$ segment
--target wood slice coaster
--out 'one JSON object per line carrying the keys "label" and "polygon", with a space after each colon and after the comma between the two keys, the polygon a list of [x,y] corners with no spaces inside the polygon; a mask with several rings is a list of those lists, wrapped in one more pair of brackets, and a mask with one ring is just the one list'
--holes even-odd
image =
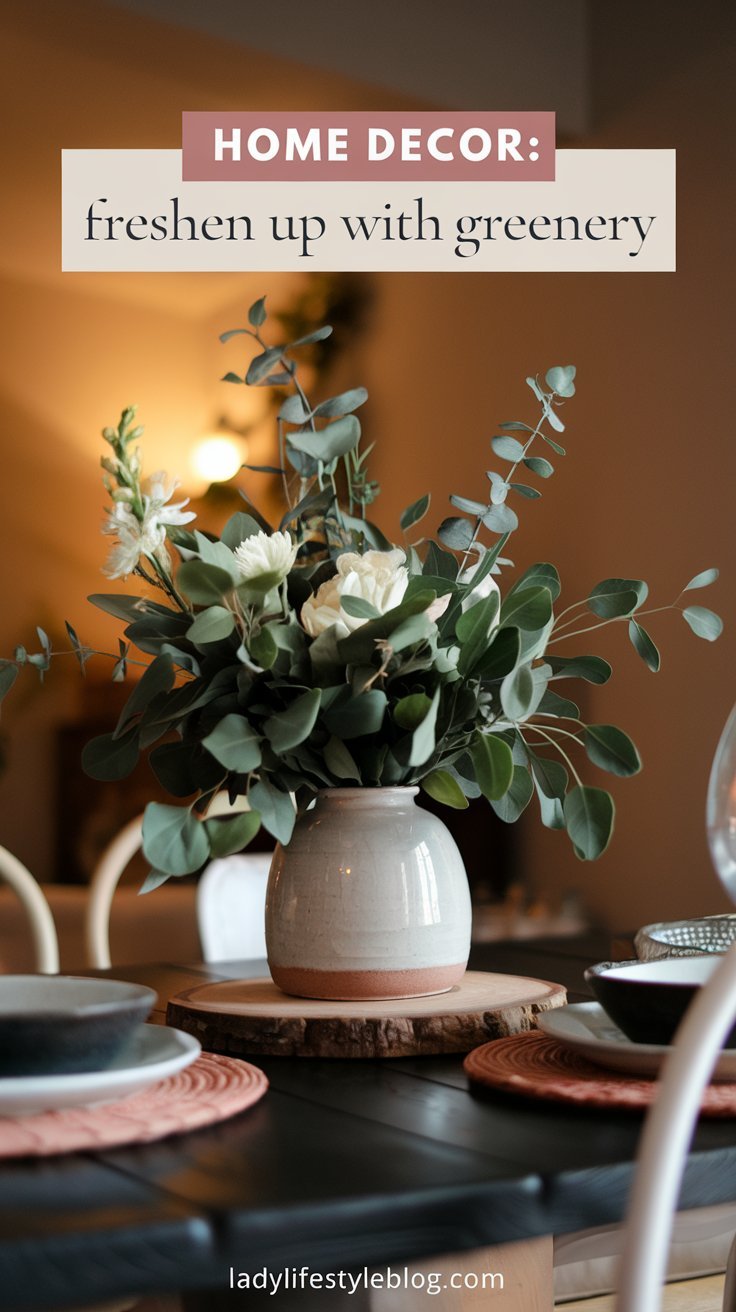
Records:
{"label": "wood slice coaster", "polygon": [[256,1054],[265,1055],[341,1058],[378,1058],[467,1052],[482,1041],[531,1029],[538,1012],[564,1005],[567,994],[562,986],[533,978],[467,971],[461,983],[445,994],[390,1001],[320,1001],[287,996],[269,978],[216,982],[188,989],[169,1000],[167,1022],[197,1037],[205,1050],[240,1056]]}
{"label": "wood slice coaster", "polygon": [[[660,1086],[658,1081],[606,1072],[539,1032],[514,1035],[487,1043],[471,1052],[465,1059],[464,1068],[473,1081],[488,1087],[537,1099],[609,1108],[645,1110],[654,1102]],[[736,1083],[718,1083],[706,1087],[701,1104],[701,1115],[708,1117],[736,1117]]]}

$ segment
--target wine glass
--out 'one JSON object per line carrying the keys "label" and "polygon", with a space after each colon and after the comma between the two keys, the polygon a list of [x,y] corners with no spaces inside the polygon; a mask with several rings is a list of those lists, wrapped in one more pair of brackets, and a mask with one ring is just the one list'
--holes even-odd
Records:
{"label": "wine glass", "polygon": [[[709,1081],[720,1050],[736,1016],[736,944],[735,940],[706,985],[701,989],[685,1015],[663,1069],[658,1099],[648,1114],[638,1152],[637,1167],[629,1205],[616,1304],[616,1312],[659,1312],[672,1222],[689,1145],[698,1115],[703,1092]],[[714,867],[732,901],[736,903],[736,709],[735,705],[720,738],[711,769],[706,804],[706,830]],[[734,1272],[730,1269],[726,1279],[730,1299],[734,1293]]]}

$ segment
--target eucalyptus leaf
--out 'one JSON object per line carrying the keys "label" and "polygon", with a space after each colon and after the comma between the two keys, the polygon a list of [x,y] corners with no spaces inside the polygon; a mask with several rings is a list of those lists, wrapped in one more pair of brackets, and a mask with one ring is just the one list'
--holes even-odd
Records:
{"label": "eucalyptus leaf", "polygon": [[491,801],[499,801],[511,786],[514,770],[512,751],[506,742],[497,735],[480,733],[476,731],[471,748],[471,754],[476,780],[484,796]]}
{"label": "eucalyptus leaf", "polygon": [[500,622],[503,627],[511,625],[526,631],[535,631],[543,628],[550,621],[552,610],[552,600],[550,590],[545,586],[538,585],[510,592],[501,606]]}
{"label": "eucalyptus leaf", "polygon": [[493,592],[470,607],[458,617],[455,627],[456,636],[461,648],[458,663],[458,669],[461,675],[465,676],[474,670],[480,660],[488,650],[491,633],[498,616],[499,598],[497,593]]}
{"label": "eucalyptus leaf", "polygon": [[363,405],[368,398],[368,391],[363,387],[358,387],[344,392],[332,398],[325,400],[315,407],[313,414],[318,417],[331,418],[350,414]]}
{"label": "eucalyptus leaf", "polygon": [[535,685],[531,667],[527,665],[522,665],[510,672],[504,679],[501,685],[500,694],[501,703],[505,716],[512,722],[523,719],[530,711],[533,703],[535,691]]}
{"label": "eucalyptus leaf", "polygon": [[248,320],[250,325],[256,328],[260,327],[266,320],[267,316],[265,305],[266,296],[264,296],[255,301],[250,307],[248,311]]}
{"label": "eucalyptus leaf", "polygon": [[483,523],[490,531],[500,534],[508,534],[516,530],[519,522],[518,517],[511,507],[506,504],[494,504],[490,509],[486,510],[482,517]]}
{"label": "eucalyptus leaf", "polygon": [[188,809],[156,803],[149,803],[145,808],[142,831],[144,855],[157,870],[173,875],[180,875],[195,872],[207,861],[210,851],[208,837],[204,824],[194,817]]}
{"label": "eucalyptus leaf", "polygon": [[557,600],[560,594],[561,588],[560,576],[555,566],[547,562],[540,562],[532,565],[524,572],[509,591],[508,596],[514,595],[531,585],[544,587],[549,591],[553,601]]}
{"label": "eucalyptus leaf", "polygon": [[716,568],[709,568],[699,573],[686,584],[682,591],[699,589],[708,586],[717,580],[719,576],[719,570]]}
{"label": "eucalyptus leaf", "polygon": [[692,606],[682,610],[683,617],[693,632],[698,636],[708,641],[714,641],[720,636],[723,626],[721,618],[714,612],[708,608],[697,606]]}
{"label": "eucalyptus leaf", "polygon": [[115,739],[111,733],[95,737],[83,747],[81,760],[83,769],[90,777],[107,782],[116,782],[130,775],[137,764],[139,755],[137,732],[135,727],[119,738]]}
{"label": "eucalyptus leaf", "polygon": [[613,829],[615,811],[612,797],[604,790],[576,784],[567,794],[563,808],[566,827],[577,854],[583,860],[595,860],[604,852],[610,840]]}
{"label": "eucalyptus leaf", "polygon": [[171,877],[169,873],[151,869],[145,878],[139,890],[139,895],[143,895],[151,892],[166,882]]}
{"label": "eucalyptus leaf", "polygon": [[332,335],[333,330],[330,325],[325,325],[318,328],[288,344],[288,347],[282,348],[291,350],[301,346],[319,342],[324,340]]}
{"label": "eucalyptus leaf", "polygon": [[473,530],[471,524],[465,519],[457,517],[449,517],[442,521],[438,529],[438,535],[443,543],[455,550],[466,550],[471,544],[473,537]]}
{"label": "eucalyptus leaf", "polygon": [[524,458],[524,453],[525,447],[515,438],[505,436],[493,437],[491,441],[491,446],[495,454],[501,458],[511,463],[517,463]]}
{"label": "eucalyptus leaf", "polygon": [[650,670],[657,672],[660,667],[660,653],[648,632],[644,629],[642,625],[632,618],[628,626],[628,633],[633,646]]}
{"label": "eucalyptus leaf", "polygon": [[326,463],[346,454],[357,446],[360,439],[361,429],[359,420],[352,414],[335,420],[319,431],[304,429],[289,434],[290,445],[312,457]]}
{"label": "eucalyptus leaf", "polygon": [[270,626],[264,626],[249,639],[248,648],[251,658],[264,670],[271,669],[275,663],[279,652],[279,648]]}
{"label": "eucalyptus leaf", "polygon": [[611,578],[603,581],[595,586],[587,598],[588,607],[596,615],[605,619],[615,618],[628,615],[644,602],[648,593],[647,583],[639,580]]}
{"label": "eucalyptus leaf", "polygon": [[620,777],[627,777],[637,773],[641,768],[641,762],[636,746],[624,732],[615,726],[607,725],[590,725],[585,728],[584,737],[586,751],[590,760],[601,768]]}
{"label": "eucalyptus leaf", "polygon": [[340,607],[349,617],[365,620],[379,618],[380,613],[375,606],[361,597],[343,593],[340,598]]}
{"label": "eucalyptus leaf", "polygon": [[400,526],[403,532],[405,532],[419,522],[426,514],[430,505],[430,494],[425,494],[405,509],[400,518]]}
{"label": "eucalyptus leaf", "polygon": [[257,385],[268,381],[268,376],[281,359],[284,348],[280,346],[276,346],[267,349],[253,359],[246,373],[245,382],[249,385]]}
{"label": "eucalyptus leaf", "polygon": [[240,574],[232,550],[222,541],[213,541],[204,534],[195,530],[195,538],[200,559],[205,563],[221,569],[230,576],[231,582],[235,584]]}
{"label": "eucalyptus leaf", "polygon": [[171,657],[167,655],[158,655],[146,669],[133,690],[120,715],[113,737],[120,738],[132,720],[141,715],[149,704],[161,694],[169,692],[174,683],[174,670]]}
{"label": "eucalyptus leaf", "polygon": [[541,493],[535,488],[525,484],[516,482],[509,483],[510,488],[528,499],[540,499]]}
{"label": "eucalyptus leaf", "polygon": [[576,375],[576,366],[569,365],[567,366],[556,366],[549,369],[545,376],[545,381],[552,391],[561,396],[567,398],[572,397],[575,393],[574,379]]}
{"label": "eucalyptus leaf", "polygon": [[210,848],[210,855],[214,858],[224,857],[240,852],[249,845],[261,826],[261,816],[257,810],[241,811],[229,816],[219,816],[204,821]]}
{"label": "eucalyptus leaf", "polygon": [[547,828],[553,830],[561,830],[565,828],[564,812],[562,803],[558,797],[548,798],[541,790],[535,780],[535,787],[538,798],[542,823]]}
{"label": "eucalyptus leaf", "polygon": [[438,687],[435,692],[426,713],[421,722],[413,732],[409,761],[409,765],[414,767],[423,765],[431,757],[435,750],[436,742],[435,731],[440,698],[440,688]]}
{"label": "eucalyptus leaf", "polygon": [[246,773],[257,768],[261,762],[261,749],[258,735],[248,721],[241,715],[231,713],[222,718],[209,735],[203,739],[203,745],[217,761],[231,773]]}
{"label": "eucalyptus leaf", "polygon": [[380,733],[387,704],[386,694],[380,689],[371,689],[332,707],[324,715],[324,723],[329,732],[344,740]]}
{"label": "eucalyptus leaf", "polygon": [[580,710],[576,703],[560,696],[551,689],[547,689],[536,710],[537,714],[550,716],[558,718],[580,719]]}
{"label": "eucalyptus leaf", "polygon": [[601,685],[607,682],[612,673],[612,666],[599,656],[564,657],[545,655],[546,660],[552,668],[554,678],[580,678],[592,684]]}
{"label": "eucalyptus leaf", "polygon": [[531,456],[532,457],[525,457],[523,461],[524,465],[532,472],[545,479],[549,478],[554,472],[554,466],[544,458]]}
{"label": "eucalyptus leaf", "polygon": [[[445,551],[434,542],[430,540],[423,567],[423,576],[429,576],[430,581],[433,576],[440,577],[452,581],[456,580],[458,573],[458,562],[450,552]],[[428,586],[434,586],[431,581]]]}
{"label": "eucalyptus leaf", "polygon": [[360,771],[352,755],[344,743],[338,738],[333,735],[328,740],[323,750],[324,761],[331,774],[338,780],[351,780],[360,783],[361,779]]}
{"label": "eucalyptus leaf", "polygon": [[287,707],[267,719],[263,727],[273,750],[279,755],[290,751],[308,738],[315,724],[320,706],[321,694],[319,689],[310,689],[299,696]]}
{"label": "eucalyptus leaf", "polygon": [[235,620],[232,612],[226,608],[218,605],[213,605],[199,613],[194,621],[187,630],[187,637],[196,644],[200,645],[222,640],[228,637],[233,633],[235,626]]}
{"label": "eucalyptus leaf", "polygon": [[418,692],[404,697],[397,702],[392,711],[392,715],[395,722],[402,729],[413,732],[425,718],[432,705],[432,699],[422,692]]}
{"label": "eucalyptus leaf", "polygon": [[446,770],[440,769],[432,772],[421,780],[421,789],[438,802],[460,810],[468,808],[468,801],[457,780]]}
{"label": "eucalyptus leaf", "polygon": [[472,515],[480,518],[488,511],[488,505],[477,501],[454,494],[449,498],[452,505],[466,514]]}
{"label": "eucalyptus leaf", "polygon": [[204,563],[200,560],[183,561],[178,571],[177,582],[180,589],[194,604],[208,606],[216,604],[233,589],[234,581],[231,573],[217,565]]}
{"label": "eucalyptus leaf", "polygon": [[258,533],[260,529],[258,522],[250,515],[241,511],[236,511],[227,521],[221,533],[221,540],[232,552],[248,538]]}
{"label": "eucalyptus leaf", "polygon": [[19,673],[19,668],[15,663],[7,661],[0,661],[0,703],[12,687]]}
{"label": "eucalyptus leaf", "polygon": [[513,776],[510,786],[504,795],[499,799],[491,802],[491,806],[498,817],[506,823],[515,823],[526,808],[531,800],[534,790],[531,774],[525,766],[519,765],[514,765]]}
{"label": "eucalyptus leaf", "polygon": [[258,781],[251,785],[248,794],[249,803],[259,812],[262,824],[277,841],[285,845],[290,841],[293,831],[296,815],[293,801],[289,793],[281,790],[266,777],[262,775]]}
{"label": "eucalyptus leaf", "polygon": [[545,797],[551,800],[555,799],[560,800],[564,798],[568,782],[568,775],[564,765],[559,761],[540,756],[528,748],[534,782]]}
{"label": "eucalyptus leaf", "polygon": [[521,637],[520,630],[515,627],[505,627],[496,630],[488,650],[479,663],[478,670],[484,680],[496,680],[504,678],[514,669],[519,659],[521,643]]}

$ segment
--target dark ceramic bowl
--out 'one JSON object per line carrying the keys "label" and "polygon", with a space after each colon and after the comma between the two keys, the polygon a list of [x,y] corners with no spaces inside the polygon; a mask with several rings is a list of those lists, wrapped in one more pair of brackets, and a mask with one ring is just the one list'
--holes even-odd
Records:
{"label": "dark ceramic bowl", "polygon": [[146,1019],[156,999],[156,993],[147,987],[113,980],[63,976],[0,976],[0,1077],[102,1070],[112,1061],[135,1027]]}
{"label": "dark ceramic bowl", "polygon": [[[628,1038],[635,1042],[659,1045],[670,1044],[687,1008],[699,989],[707,982],[718,965],[721,958],[712,955],[681,957],[649,961],[603,962],[586,970],[585,976],[601,1006]],[[736,1047],[736,1025],[724,1042],[724,1047]]]}

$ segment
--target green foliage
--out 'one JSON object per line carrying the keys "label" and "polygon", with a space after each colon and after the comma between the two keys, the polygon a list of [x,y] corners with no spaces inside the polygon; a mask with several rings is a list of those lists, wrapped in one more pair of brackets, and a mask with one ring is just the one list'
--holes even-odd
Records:
{"label": "green foliage", "polygon": [[[152,868],[143,890],[246,846],[262,825],[280,843],[289,843],[296,818],[322,787],[416,785],[449,807],[465,808],[469,798],[484,797],[502,820],[513,824],[536,794],[544,826],[565,830],[582,860],[599,857],[611,837],[614,811],[609,793],[582,783],[578,770],[588,764],[622,778],[637,773],[641,763],[632,739],[613,725],[585,725],[575,702],[552,687],[563,678],[604,685],[612,667],[597,655],[577,655],[567,643],[607,624],[625,621],[634,651],[656,672],[660,653],[643,622],[648,591],[644,581],[613,577],[596,585],[585,599],[561,607],[561,580],[554,564],[542,561],[508,577],[514,563],[503,554],[519,523],[518,511],[539,499],[556,466],[539,449],[564,459],[562,407],[576,395],[575,367],[558,365],[527,379],[538,421],[504,420],[490,442],[495,464],[468,495],[452,492],[449,513],[432,538],[407,539],[430,512],[429,492],[412,501],[399,517],[405,552],[384,558],[365,585],[342,593],[340,562],[345,553],[393,552],[393,543],[366,513],[378,495],[357,413],[369,394],[356,386],[313,403],[302,386],[299,361],[332,333],[325,325],[285,343],[271,341],[264,296],[248,308],[245,325],[221,334],[235,358],[223,378],[233,385],[281,388],[275,408],[279,456],[255,468],[280,482],[285,507],[275,531],[244,492],[242,509],[230,516],[219,537],[185,526],[193,518],[162,475],[152,486],[142,484],[135,407],[124,410],[116,427],[105,429],[104,482],[114,504],[106,531],[118,534],[114,579],[132,572],[139,587],[129,594],[94,594],[89,600],[125,626],[111,661],[114,681],[139,673],[114,730],[93,740],[84,750],[83,765],[93,777],[117,783],[131,773],[143,753],[166,791],[186,805],[149,805],[144,822],[144,850]],[[0,660],[0,701],[27,664],[43,679],[54,655],[50,637],[40,628],[30,650],[19,645],[12,660]],[[713,611],[677,600],[674,604],[695,634],[712,641],[723,627]],[[247,799],[249,810],[208,818],[208,805],[219,790]],[[83,674],[92,653],[68,624],[65,638]],[[716,582],[718,570],[706,568],[689,581],[680,596]]]}

